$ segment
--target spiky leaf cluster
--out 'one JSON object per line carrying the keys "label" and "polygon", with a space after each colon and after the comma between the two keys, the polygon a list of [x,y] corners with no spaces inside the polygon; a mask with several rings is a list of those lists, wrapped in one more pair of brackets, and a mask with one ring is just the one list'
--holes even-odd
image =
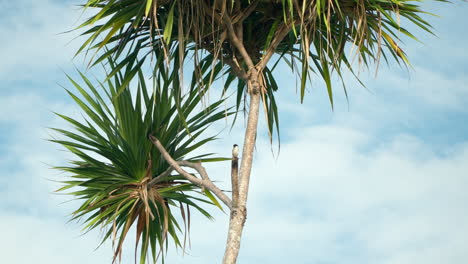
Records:
{"label": "spiky leaf cluster", "polygon": [[[62,145],[76,157],[68,165],[55,168],[71,173],[71,179],[63,182],[64,186],[57,191],[62,192],[68,190],[69,194],[82,201],[81,206],[73,212],[73,220],[83,219],[84,231],[102,227],[105,231],[102,242],[111,239],[114,247],[114,262],[120,259],[123,244],[131,227],[136,225],[135,259],[137,248],[140,248],[139,263],[145,263],[147,255],[151,252],[154,263],[160,254],[163,258],[171,239],[175,246],[185,248],[187,231],[189,230],[190,211],[194,209],[209,218],[210,214],[202,208],[202,204],[219,204],[209,192],[194,185],[175,173],[147,137],[155,134],[174,159],[206,162],[224,160],[207,154],[188,157],[192,152],[216,138],[202,136],[209,125],[229,114],[219,108],[223,101],[218,101],[201,110],[199,103],[203,95],[194,89],[182,98],[178,105],[173,101],[171,82],[167,80],[174,73],[166,72],[166,79],[154,79],[152,88],[148,86],[141,70],[137,71],[137,81],[135,85],[122,83],[131,71],[117,70],[113,77],[96,87],[84,74],[80,73],[84,87],[74,80],[69,78],[78,93],[67,91],[71,97],[84,113],[84,120],[79,120],[57,113],[62,118],[72,125],[73,129],[53,129],[63,136],[52,141]],[[111,59],[111,70],[117,69]]]}
{"label": "spiky leaf cluster", "polygon": [[[84,7],[96,9],[96,13],[79,27],[89,29],[82,34],[87,37],[79,52],[90,51],[92,55],[91,63],[97,63],[110,56],[118,57],[125,56],[122,66],[134,58],[153,55],[159,58],[176,58],[178,62],[173,65],[179,72],[179,79],[183,79],[183,64],[187,55],[193,56],[194,68],[192,84],[196,84],[203,89],[207,89],[218,75],[225,76],[225,89],[229,87],[234,79],[238,81],[236,102],[238,110],[242,103],[242,99],[247,87],[247,77],[253,63],[262,73],[265,88],[262,94],[269,132],[275,127],[279,133],[278,110],[274,95],[278,87],[274,71],[280,61],[286,62],[293,72],[297,73],[300,81],[299,91],[301,103],[304,99],[307,81],[314,82],[316,76],[324,82],[333,108],[332,72],[342,77],[342,67],[352,70],[350,57],[357,56],[358,60],[365,65],[385,59],[392,58],[399,62],[408,63],[408,59],[399,44],[401,35],[416,39],[405,27],[413,25],[430,33],[431,27],[421,15],[427,13],[420,9],[420,1],[416,0],[215,0],[88,0]],[[97,52],[107,46],[110,51],[103,53]]]}

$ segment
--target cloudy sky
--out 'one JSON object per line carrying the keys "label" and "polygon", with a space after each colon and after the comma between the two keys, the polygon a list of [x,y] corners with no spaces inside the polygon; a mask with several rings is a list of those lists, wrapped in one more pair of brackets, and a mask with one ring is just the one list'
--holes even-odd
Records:
{"label": "cloudy sky", "polygon": [[[415,264],[464,263],[468,257],[466,246],[468,234],[468,110],[468,54],[463,46],[468,42],[465,26],[468,4],[457,0],[454,4],[424,4],[427,9],[441,16],[431,18],[437,37],[422,32],[418,34],[423,43],[408,42],[404,45],[414,67],[408,71],[395,65],[381,65],[377,78],[371,73],[361,72],[367,90],[349,79],[349,104],[337,89],[336,110],[331,112],[322,84],[318,83],[309,89],[304,104],[300,106],[293,76],[285,74],[280,77],[279,106],[281,110],[282,141],[280,155],[273,156],[264,129],[260,134],[251,182],[248,215],[239,263],[314,263],[321,264],[362,263],[385,264]],[[51,165],[63,164],[68,154],[45,140],[51,136],[46,127],[67,127],[50,112],[57,111],[74,116],[81,115],[59,84],[70,87],[64,77],[64,72],[73,73],[74,67],[83,68],[83,60],[71,59],[81,39],[73,40],[74,33],[60,34],[77,25],[82,12],[74,5],[81,1],[21,0],[0,2],[0,224],[3,228],[0,241],[1,263],[52,263],[110,263],[112,254],[109,244],[95,250],[99,242],[99,231],[82,235],[79,223],[67,223],[69,214],[77,204],[68,201],[68,197],[52,194],[57,185],[52,181],[62,179],[65,175],[49,169]],[[192,247],[187,255],[171,252],[167,263],[219,263],[224,249],[228,216],[213,210],[216,218],[212,223],[196,214],[193,219]],[[224,130],[219,141],[207,148],[227,156],[233,143],[241,144],[242,122],[234,131]],[[212,177],[225,187],[229,182],[229,163],[206,167]],[[123,263],[133,263],[133,248],[128,242]]]}

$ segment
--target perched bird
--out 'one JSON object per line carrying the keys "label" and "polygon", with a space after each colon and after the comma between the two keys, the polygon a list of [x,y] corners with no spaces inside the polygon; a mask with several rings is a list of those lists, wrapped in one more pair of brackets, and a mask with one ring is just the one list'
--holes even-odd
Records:
{"label": "perched bird", "polygon": [[232,153],[233,157],[237,157],[236,158],[238,157],[239,149],[238,145],[236,144],[234,144],[233,147]]}

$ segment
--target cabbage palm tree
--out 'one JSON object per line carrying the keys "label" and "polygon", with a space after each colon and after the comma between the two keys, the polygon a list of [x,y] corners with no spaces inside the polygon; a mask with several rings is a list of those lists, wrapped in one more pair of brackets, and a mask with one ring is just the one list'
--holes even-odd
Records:
{"label": "cabbage palm tree", "polygon": [[[84,7],[95,9],[91,16],[79,28],[86,28],[83,34],[86,38],[78,53],[85,52],[91,54],[90,65],[94,65],[110,57],[119,61],[115,68],[129,67],[136,60],[142,61],[149,56],[153,58],[154,76],[166,75],[162,68],[170,68],[178,72],[178,77],[171,79],[175,101],[179,102],[182,91],[186,61],[192,61],[194,66],[191,76],[191,90],[196,89],[202,92],[208,90],[215,79],[224,75],[224,90],[230,89],[232,82],[237,80],[237,110],[244,102],[249,104],[239,177],[233,179],[233,198],[227,244],[223,263],[235,263],[239,250],[242,231],[246,218],[246,204],[260,107],[264,108],[270,137],[275,133],[279,135],[278,109],[274,94],[278,87],[275,75],[276,66],[282,61],[289,65],[292,71],[298,75],[300,81],[299,96],[303,103],[306,86],[320,80],[324,82],[332,108],[334,103],[331,77],[334,72],[341,79],[343,67],[353,72],[352,57],[365,66],[378,65],[382,58],[388,63],[391,59],[404,65],[408,64],[407,56],[399,45],[401,37],[417,40],[404,26],[411,25],[430,33],[431,27],[421,15],[425,13],[420,7],[420,0],[175,0],[87,0]],[[142,63],[128,69],[131,73],[122,82],[130,82]],[[155,145],[163,151],[156,138],[152,138]],[[112,71],[107,78],[112,77],[118,71]],[[166,156],[175,161],[178,157]]]}

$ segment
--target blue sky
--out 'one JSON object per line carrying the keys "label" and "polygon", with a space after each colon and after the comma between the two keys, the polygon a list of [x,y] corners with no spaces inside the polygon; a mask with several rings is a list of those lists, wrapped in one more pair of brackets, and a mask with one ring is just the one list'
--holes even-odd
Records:
{"label": "blue sky", "polygon": [[[394,65],[381,65],[377,79],[371,71],[360,74],[367,86],[367,91],[348,77],[349,107],[342,93],[337,89],[336,110],[331,112],[323,85],[319,83],[310,88],[302,106],[296,93],[294,76],[283,73],[279,79],[281,90],[277,97],[281,111],[282,141],[280,157],[272,157],[266,132],[262,129],[258,141],[249,197],[249,211],[239,263],[304,263],[337,264],[345,263],[412,264],[464,263],[467,259],[468,213],[466,206],[468,199],[468,79],[468,55],[464,44],[468,42],[465,19],[468,7],[465,2],[457,1],[452,4],[425,4],[426,8],[442,17],[432,19],[437,37],[421,32],[417,34],[424,44],[408,41],[404,46],[414,67],[407,72]],[[73,73],[74,67],[83,68],[82,59],[71,60],[81,39],[72,41],[75,33],[59,34],[77,25],[81,14],[72,4],[80,1],[0,1],[0,105],[2,109],[0,116],[0,226],[4,227],[0,241],[2,263],[110,263],[112,253],[109,244],[94,251],[99,241],[99,232],[92,232],[82,236],[78,223],[67,223],[68,215],[77,204],[66,197],[50,193],[58,186],[50,180],[62,180],[64,175],[49,169],[50,164],[63,164],[70,155],[45,140],[50,137],[47,127],[67,127],[50,112],[59,111],[74,116],[81,115],[57,83],[68,86],[63,72]],[[184,256],[172,251],[168,263],[218,263],[222,256],[228,216],[213,210],[217,220],[210,222],[197,215],[193,216],[192,249]],[[233,143],[241,143],[242,127],[241,122],[231,133],[225,128],[221,140],[206,148],[227,156]],[[229,164],[206,165],[212,177],[225,187],[229,184]],[[130,242],[124,254],[124,263],[133,263],[133,249]]]}

